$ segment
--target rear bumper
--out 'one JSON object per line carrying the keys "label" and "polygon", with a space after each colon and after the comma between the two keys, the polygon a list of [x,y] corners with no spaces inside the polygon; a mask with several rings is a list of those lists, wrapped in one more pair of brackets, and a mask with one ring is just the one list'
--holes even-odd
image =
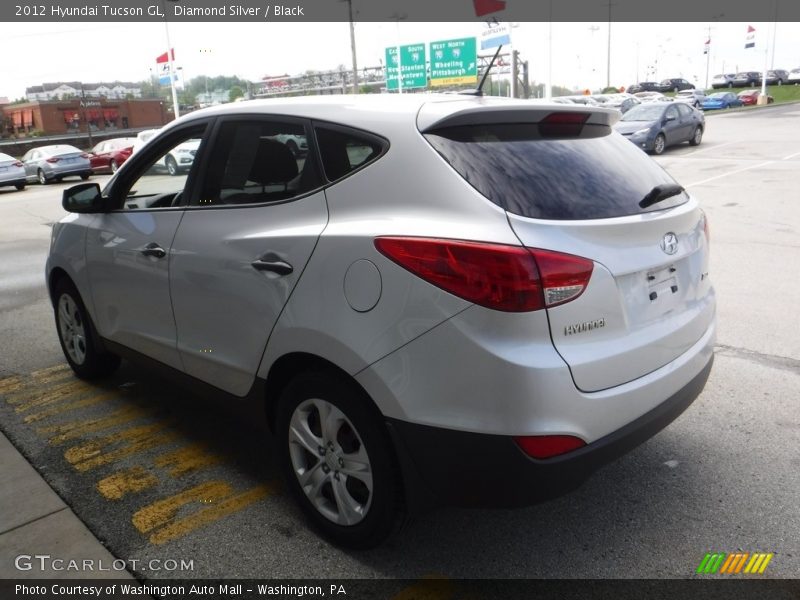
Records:
{"label": "rear bumper", "polygon": [[480,434],[415,424],[395,419],[388,419],[387,424],[393,439],[407,486],[414,489],[408,503],[413,507],[437,504],[478,507],[519,507],[551,499],[575,489],[597,469],[631,450],[653,436],[684,412],[701,392],[708,378],[713,362],[712,354],[703,369],[682,388],[654,408],[626,425],[578,450],[547,460],[531,459],[521,451],[510,436]]}

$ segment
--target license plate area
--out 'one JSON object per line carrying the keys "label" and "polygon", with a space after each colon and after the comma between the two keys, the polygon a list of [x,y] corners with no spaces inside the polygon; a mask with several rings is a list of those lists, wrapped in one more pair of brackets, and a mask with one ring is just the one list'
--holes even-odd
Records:
{"label": "license plate area", "polygon": [[677,265],[672,264],[662,268],[646,272],[646,279],[647,283],[646,290],[649,301],[652,307],[656,307],[662,314],[674,308],[677,303],[680,296],[680,291]]}

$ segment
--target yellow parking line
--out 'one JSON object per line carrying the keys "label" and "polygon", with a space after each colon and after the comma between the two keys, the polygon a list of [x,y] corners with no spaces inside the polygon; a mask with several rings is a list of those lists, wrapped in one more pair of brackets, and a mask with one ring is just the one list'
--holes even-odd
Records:
{"label": "yellow parking line", "polygon": [[244,492],[227,498],[218,503],[198,511],[182,519],[175,521],[156,531],[149,538],[151,543],[159,545],[184,536],[194,530],[218,520],[224,517],[239,511],[265,497],[272,491],[271,486],[267,484],[262,484]]}
{"label": "yellow parking line", "polygon": [[17,404],[15,412],[24,412],[33,408],[61,402],[76,393],[86,392],[97,388],[83,381],[74,381],[49,389],[46,393],[40,394],[35,391],[28,390],[18,393],[7,399],[8,404]]}
{"label": "yellow parking line", "polygon": [[61,363],[49,367],[37,370],[30,373],[31,377],[39,377],[48,375],[54,373],[65,371],[70,369],[69,365],[65,363]]}
{"label": "yellow parking line", "polygon": [[205,443],[195,443],[183,448],[156,457],[154,461],[156,466],[167,469],[170,475],[175,477],[222,462],[223,456],[208,451]]}
{"label": "yellow parking line", "polygon": [[[159,422],[130,429],[89,442],[69,449],[64,453],[64,457],[77,471],[84,472],[96,467],[108,464],[137,453],[171,442],[177,438],[178,434],[173,431],[160,431],[169,425],[165,422]],[[128,445],[103,453],[104,448],[118,442],[124,442]]]}
{"label": "yellow parking line", "polygon": [[127,494],[139,492],[155,486],[158,482],[158,478],[141,467],[137,466],[130,469],[118,472],[99,481],[96,486],[99,492],[106,498],[112,500],[119,500]]}
{"label": "yellow parking line", "polygon": [[55,416],[70,411],[86,407],[105,402],[118,396],[116,392],[101,394],[94,396],[71,402],[67,404],[52,407],[41,412],[28,415],[24,418],[24,423],[29,424],[50,417]]}
{"label": "yellow parking line", "polygon": [[18,376],[12,376],[0,379],[0,394],[3,394],[16,391],[22,384],[22,382]]}
{"label": "yellow parking line", "polygon": [[122,424],[155,413],[155,408],[144,408],[136,406],[125,406],[104,417],[85,421],[75,421],[65,424],[42,427],[37,428],[37,432],[43,434],[56,433],[48,441],[55,445],[78,437]]}
{"label": "yellow parking line", "polygon": [[210,503],[231,496],[233,491],[228,483],[220,481],[209,481],[144,507],[136,512],[132,518],[133,525],[142,533],[147,533],[159,527],[169,524],[175,517],[181,508],[192,503]]}

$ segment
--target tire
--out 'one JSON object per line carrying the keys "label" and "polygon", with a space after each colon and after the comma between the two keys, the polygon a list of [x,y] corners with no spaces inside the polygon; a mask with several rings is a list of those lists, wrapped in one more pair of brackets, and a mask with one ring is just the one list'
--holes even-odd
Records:
{"label": "tire", "polygon": [[[318,371],[303,374],[292,380],[284,389],[279,401],[276,422],[277,454],[288,488],[315,528],[335,544],[354,549],[371,548],[381,543],[398,530],[406,517],[401,491],[402,487],[393,449],[381,415],[363,391],[345,376],[332,371]],[[333,419],[335,424],[330,428],[323,425]]]}
{"label": "tire", "polygon": [[91,175],[90,173],[85,173],[80,175],[81,180],[85,180],[84,181],[89,179]]}
{"label": "tire", "polygon": [[680,88],[676,86],[676,87],[673,88],[673,92],[676,93],[678,93],[680,90]]}
{"label": "tire", "polygon": [[167,156],[165,160],[165,165],[169,174],[172,176],[178,175],[179,171],[177,163],[172,156]]}
{"label": "tire", "polygon": [[697,126],[692,137],[689,141],[690,146],[696,146],[700,145],[701,141],[702,141],[703,131],[702,127]]}
{"label": "tire", "polygon": [[732,82],[728,82],[727,86],[728,88],[732,88],[733,87],[733,83]]}
{"label": "tire", "polygon": [[17,183],[19,184],[15,184],[15,186],[18,191],[22,191],[25,189],[26,185],[25,183]]}
{"label": "tire", "polygon": [[48,181],[44,172],[42,169],[38,169],[37,172],[37,178],[38,182],[42,185],[47,185]]}
{"label": "tire", "polygon": [[109,166],[112,174],[117,172],[115,171],[117,171],[119,167],[116,161],[115,160],[111,160]]}
{"label": "tire", "polygon": [[77,290],[68,279],[60,279],[55,288],[55,318],[58,337],[67,362],[78,377],[84,379],[96,379],[109,375],[119,367],[120,357],[100,350],[95,346],[96,331]]}
{"label": "tire", "polygon": [[661,155],[665,150],[666,146],[665,136],[660,133],[656,137],[653,146],[653,154],[657,155]]}

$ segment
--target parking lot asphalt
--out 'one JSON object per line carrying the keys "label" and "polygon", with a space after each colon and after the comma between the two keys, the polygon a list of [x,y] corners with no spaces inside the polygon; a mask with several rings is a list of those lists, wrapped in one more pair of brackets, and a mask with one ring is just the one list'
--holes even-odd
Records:
{"label": "parking lot asphalt", "polygon": [[[420,578],[432,575],[453,578],[535,577],[692,577],[705,552],[773,552],[765,577],[797,577],[800,572],[800,406],[800,340],[796,334],[800,285],[800,105],[709,116],[703,145],[674,147],[656,159],[699,200],[710,219],[712,247],[711,276],[718,294],[718,356],[705,391],[684,415],[649,442],[594,475],[582,488],[565,497],[519,511],[442,509],[419,518],[388,544],[370,552],[347,552],[328,545],[308,529],[278,480],[268,435],[230,412],[127,363],[111,378],[97,385],[73,379],[60,353],[42,276],[51,223],[61,217],[60,190],[72,182],[0,194],[0,429],[93,534],[139,577],[377,577]],[[14,552],[52,551],[45,539],[15,540]],[[0,561],[13,560],[10,550],[0,530]]]}

